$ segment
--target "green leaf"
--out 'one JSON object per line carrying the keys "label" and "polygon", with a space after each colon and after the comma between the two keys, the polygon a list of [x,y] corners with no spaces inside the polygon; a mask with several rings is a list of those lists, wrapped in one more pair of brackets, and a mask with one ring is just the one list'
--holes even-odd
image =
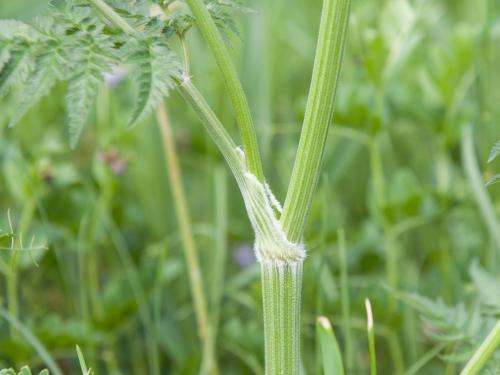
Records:
{"label": "green leaf", "polygon": [[0,72],[2,71],[4,67],[9,61],[11,57],[11,55],[10,51],[8,47],[5,47],[0,50]]}
{"label": "green leaf", "polygon": [[319,343],[321,350],[324,374],[329,375],[343,375],[344,371],[341,354],[330,322],[326,317],[322,316],[317,319],[316,327],[317,331],[317,336],[319,339]]}
{"label": "green leaf", "polygon": [[4,64],[3,68],[0,72],[0,97],[7,95],[12,87],[25,82],[33,69],[33,62],[28,49],[22,49],[24,50],[10,52],[10,59]]}
{"label": "green leaf", "polygon": [[32,373],[29,367],[27,366],[23,366],[18,373],[18,375],[32,375]]}
{"label": "green leaf", "polygon": [[174,86],[174,78],[180,77],[180,66],[175,56],[165,44],[155,38],[138,41],[131,47],[126,48],[132,52],[128,54],[129,60],[136,65],[135,74],[135,79],[138,83],[139,89],[138,99],[130,121],[128,127],[132,127],[143,120],[155,110],[163,97],[167,96],[169,92]]}
{"label": "green leaf", "polygon": [[486,308],[489,313],[494,314],[500,314],[500,279],[491,275],[482,268],[476,260],[470,265],[469,273],[479,295],[479,300]]}
{"label": "green leaf", "polygon": [[20,102],[10,121],[9,126],[10,127],[14,126],[33,105],[37,104],[39,100],[49,93],[57,81],[59,73],[58,64],[56,55],[52,50],[48,54],[39,58],[34,71],[28,80],[23,90]]}
{"label": "green leaf", "polygon": [[87,121],[99,89],[101,81],[91,70],[87,72],[83,72],[69,83],[66,98],[66,103],[68,114],[68,122],[70,141],[70,147],[74,148],[80,136],[82,130]]}
{"label": "green leaf", "polygon": [[26,41],[30,41],[32,42],[38,40],[42,37],[33,26],[17,20],[0,20],[0,41],[6,41],[10,42],[21,39]]}

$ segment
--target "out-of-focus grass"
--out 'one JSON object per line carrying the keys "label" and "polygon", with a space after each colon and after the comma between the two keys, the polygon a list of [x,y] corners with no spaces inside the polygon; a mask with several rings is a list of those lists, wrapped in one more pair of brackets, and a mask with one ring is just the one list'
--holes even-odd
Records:
{"label": "out-of-focus grass", "polygon": [[[490,148],[500,137],[500,69],[500,4],[495,1],[384,1],[354,3],[342,80],[338,95],[335,122],[328,140],[325,173],[305,237],[310,250],[304,271],[302,321],[304,366],[311,375],[320,371],[315,326],[317,316],[325,315],[333,322],[341,351],[352,375],[369,372],[369,357],[366,343],[364,299],[369,296],[374,311],[378,373],[387,374],[418,368],[421,374],[453,374],[460,366],[438,359],[438,354],[454,354],[454,349],[429,336],[428,322],[418,312],[396,298],[391,290],[414,291],[452,305],[475,302],[479,287],[469,277],[470,264],[477,259],[490,274],[499,274],[500,249],[489,233],[462,165],[460,139],[465,125],[472,124],[476,159],[484,179],[500,170],[499,163],[485,164]],[[26,245],[35,234],[37,243],[46,242],[50,250],[20,256],[18,282],[19,318],[52,354],[65,373],[76,373],[80,367],[73,348],[79,344],[88,364],[99,374],[148,374],[146,335],[159,346],[162,374],[196,374],[201,354],[175,216],[158,131],[152,120],[130,131],[124,131],[133,90],[126,81],[99,94],[95,116],[75,151],[68,148],[63,99],[58,91],[34,108],[15,129],[5,128],[15,106],[15,93],[0,103],[0,229],[8,232],[7,212],[10,208],[16,233],[23,213],[34,207],[22,234]],[[251,253],[253,238],[235,184],[228,181],[225,197],[215,194],[214,171],[219,169],[220,157],[193,115],[175,93],[168,99],[196,240],[198,244],[207,293],[220,320],[216,348],[221,374],[262,373],[263,351],[259,274]],[[321,1],[258,0],[248,4],[257,11],[240,18],[241,41],[233,40],[234,53],[256,120],[267,175],[279,199],[283,199],[295,153],[311,71]],[[192,76],[231,131],[236,131],[229,104],[213,62],[195,30],[187,35],[192,57]],[[0,322],[0,366],[43,366],[33,349],[22,337],[10,335],[7,321]],[[0,17],[29,18],[44,11],[42,1],[0,1]],[[341,276],[337,230],[344,227],[347,275]],[[495,214],[499,212],[500,190],[497,184],[488,190]],[[130,274],[138,278],[145,300],[139,308]],[[224,240],[228,245],[227,261],[222,265],[214,255],[224,252]],[[152,316],[153,331],[140,316],[145,311]],[[221,205],[227,205],[228,223],[222,223]],[[1,250],[2,260],[9,261],[9,250]],[[119,254],[132,261],[128,268]],[[6,300],[2,273],[2,302]],[[223,283],[213,271],[224,275]]]}

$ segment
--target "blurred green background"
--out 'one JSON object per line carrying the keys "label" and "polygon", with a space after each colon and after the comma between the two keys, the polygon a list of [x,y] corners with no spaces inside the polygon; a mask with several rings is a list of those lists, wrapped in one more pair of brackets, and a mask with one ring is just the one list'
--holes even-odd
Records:
{"label": "blurred green background", "polygon": [[[500,162],[487,164],[488,154],[500,135],[500,2],[493,0],[377,0],[353,2],[346,53],[336,106],[336,116],[327,143],[323,174],[306,233],[308,256],[304,269],[302,315],[302,364],[309,375],[321,372],[314,327],[318,314],[331,318],[349,374],[368,374],[368,352],[365,325],[364,298],[370,298],[374,309],[378,366],[380,374],[456,374],[500,311],[500,225],[495,215],[500,211],[500,186],[484,187],[484,182],[500,170]],[[21,232],[26,246],[46,243],[49,249],[24,252],[20,258],[18,297],[20,322],[45,345],[67,375],[80,373],[74,345],[79,344],[95,374],[150,374],[147,358],[151,346],[158,350],[163,374],[196,374],[202,359],[186,270],[163,154],[160,134],[153,118],[135,129],[125,130],[135,89],[126,79],[117,86],[104,88],[98,97],[95,113],[76,150],[69,150],[62,83],[13,129],[7,129],[9,116],[15,108],[16,91],[0,102],[0,235],[9,232],[8,211],[16,234]],[[252,256],[252,233],[239,193],[216,148],[182,99],[174,92],[168,102],[208,298],[221,312],[216,347],[221,374],[263,374],[263,340],[259,267]],[[255,11],[238,16],[240,38],[232,39],[233,53],[255,117],[267,177],[279,200],[284,199],[294,157],[307,96],[321,6],[320,0],[253,0],[246,4]],[[237,136],[228,99],[212,57],[195,29],[188,33],[193,78],[225,124]],[[0,322],[0,366],[43,368],[44,363],[28,341],[3,318]],[[44,0],[4,0],[0,2],[0,18],[28,19],[48,11]],[[228,255],[222,266],[215,255],[217,234],[222,232]],[[6,310],[6,270],[2,268],[0,301]],[[3,236],[0,256],[8,264],[10,239]],[[339,234],[345,234],[345,260],[339,248]],[[487,371],[498,374],[498,362]],[[224,274],[222,287],[215,280]]]}

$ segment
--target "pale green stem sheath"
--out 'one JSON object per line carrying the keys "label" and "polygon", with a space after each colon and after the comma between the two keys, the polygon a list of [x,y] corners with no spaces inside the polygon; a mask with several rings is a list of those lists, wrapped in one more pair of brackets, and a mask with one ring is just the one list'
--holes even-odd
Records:
{"label": "pale green stem sheath", "polygon": [[350,5],[350,0],[324,0],[315,59],[311,83],[302,131],[281,220],[288,239],[292,241],[301,241],[304,228],[321,171],[321,167],[328,130],[333,118],[335,96],[338,83],[347,31]]}
{"label": "pale green stem sheath", "polygon": [[460,373],[460,375],[472,375],[479,374],[481,370],[496,350],[500,348],[500,320],[497,323],[477,350],[464,368]]}
{"label": "pale green stem sheath", "polygon": [[263,181],[263,174],[256,133],[247,99],[237,72],[232,60],[229,52],[216,25],[209,12],[203,0],[186,0],[193,14],[197,24],[205,40],[213,54],[220,70],[231,100],[234,112],[239,129],[241,138],[246,156],[246,163],[248,170],[258,178],[258,180]]}
{"label": "pale green stem sheath", "polygon": [[191,292],[194,304],[196,317],[198,323],[199,333],[204,349],[204,362],[207,373],[212,374],[218,373],[213,346],[209,336],[209,317],[207,304],[204,291],[202,274],[195,242],[191,227],[191,222],[187,200],[184,191],[181,171],[173,136],[165,104],[162,102],[157,110],[157,121],[161,131],[167,167],[177,219],[180,229],[182,242],[186,259],[187,268],[190,281]]}

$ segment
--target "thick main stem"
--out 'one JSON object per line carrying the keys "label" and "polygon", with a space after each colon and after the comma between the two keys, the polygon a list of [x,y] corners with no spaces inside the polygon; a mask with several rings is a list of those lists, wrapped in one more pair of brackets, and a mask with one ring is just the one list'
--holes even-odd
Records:
{"label": "thick main stem", "polygon": [[300,371],[300,308],[302,273],[303,260],[295,262],[284,263],[272,262],[262,262],[261,267],[265,344],[265,375],[298,375]]}

